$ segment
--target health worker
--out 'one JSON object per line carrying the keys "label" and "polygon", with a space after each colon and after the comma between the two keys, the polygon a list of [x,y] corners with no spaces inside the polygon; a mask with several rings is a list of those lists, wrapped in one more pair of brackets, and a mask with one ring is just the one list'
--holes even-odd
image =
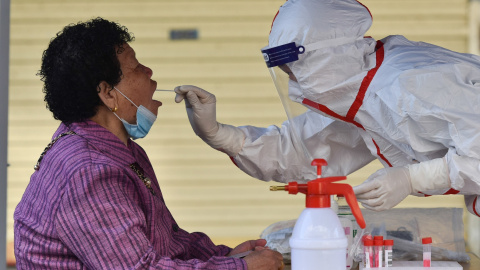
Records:
{"label": "health worker", "polygon": [[458,53],[431,44],[411,41],[402,36],[397,35],[378,40],[364,36],[372,23],[372,16],[365,6],[354,0],[289,0],[280,9],[273,23],[268,44],[262,52],[289,118],[281,127],[271,126],[264,128],[249,126],[236,127],[216,122],[215,96],[195,86],[181,86],[176,88],[178,102],[185,99],[189,120],[196,134],[212,147],[228,154],[239,168],[255,178],[282,182],[311,180],[316,178],[315,168],[309,164],[315,157],[329,161],[323,176],[347,175],[377,159],[386,167],[372,174],[365,182],[354,188],[357,198],[365,208],[378,211],[392,208],[410,195],[420,196],[454,194],[463,195],[468,211],[480,217],[480,58],[474,55]]}

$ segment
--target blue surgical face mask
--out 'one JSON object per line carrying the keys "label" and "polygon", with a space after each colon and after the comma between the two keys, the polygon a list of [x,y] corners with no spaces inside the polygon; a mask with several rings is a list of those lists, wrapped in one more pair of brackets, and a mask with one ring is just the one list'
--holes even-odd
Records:
{"label": "blue surgical face mask", "polygon": [[132,139],[136,139],[145,137],[148,133],[151,128],[157,117],[157,116],[142,105],[138,106],[134,103],[126,96],[119,90],[115,87],[114,87],[117,91],[136,107],[137,107],[136,117],[137,121],[137,124],[131,124],[126,121],[118,116],[114,111],[114,113],[117,117],[123,124],[127,132]]}

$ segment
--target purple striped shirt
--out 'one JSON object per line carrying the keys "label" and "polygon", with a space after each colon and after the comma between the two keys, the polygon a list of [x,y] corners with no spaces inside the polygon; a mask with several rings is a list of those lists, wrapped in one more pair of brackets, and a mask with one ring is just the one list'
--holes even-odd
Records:
{"label": "purple striped shirt", "polygon": [[[199,232],[189,233],[179,228],[166,205],[149,159],[143,149],[137,144],[130,140],[127,147],[113,134],[93,121],[82,123],[73,123],[69,127],[61,123],[53,138],[66,131],[74,131],[77,135],[68,135],[59,139],[45,155],[38,170],[33,173],[29,184],[14,214],[15,255],[18,269],[248,269],[245,260],[225,257],[231,250],[228,246],[214,245],[207,235]],[[143,171],[145,176],[151,179],[151,192],[137,174],[129,165],[136,162]]]}

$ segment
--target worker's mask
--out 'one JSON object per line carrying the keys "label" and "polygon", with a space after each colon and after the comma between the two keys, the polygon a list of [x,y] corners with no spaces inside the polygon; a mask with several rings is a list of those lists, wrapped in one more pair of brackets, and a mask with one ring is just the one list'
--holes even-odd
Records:
{"label": "worker's mask", "polygon": [[138,106],[119,90],[115,87],[114,87],[117,91],[136,107],[137,107],[136,118],[137,124],[130,124],[125,120],[121,118],[114,112],[115,116],[122,122],[127,132],[132,139],[136,139],[145,137],[148,133],[151,128],[157,117],[155,114],[142,105]]}

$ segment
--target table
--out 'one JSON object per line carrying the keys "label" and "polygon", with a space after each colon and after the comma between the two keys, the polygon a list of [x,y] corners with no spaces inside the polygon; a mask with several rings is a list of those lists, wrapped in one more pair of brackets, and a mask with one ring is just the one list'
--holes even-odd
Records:
{"label": "table", "polygon": [[[462,266],[464,270],[480,270],[480,258],[474,254],[470,252],[467,252],[467,253],[470,257],[470,262],[466,263],[460,263]],[[285,266],[284,270],[291,270],[291,265],[285,265]],[[358,270],[358,267],[354,268],[351,270]],[[387,270],[388,270],[388,268],[384,268]]]}
{"label": "table", "polygon": [[470,252],[467,252],[471,259],[472,260],[468,263],[460,263],[464,269],[465,270],[479,270],[480,268],[480,258],[474,254]]}

